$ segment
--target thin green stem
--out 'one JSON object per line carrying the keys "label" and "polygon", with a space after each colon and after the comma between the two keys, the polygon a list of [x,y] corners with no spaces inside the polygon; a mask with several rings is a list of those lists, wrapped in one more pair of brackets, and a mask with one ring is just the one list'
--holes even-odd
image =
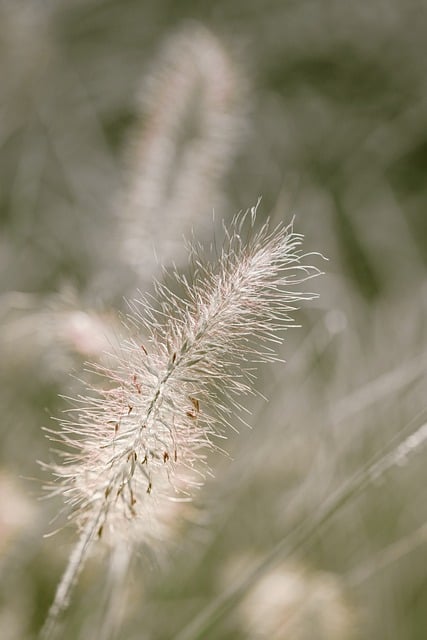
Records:
{"label": "thin green stem", "polygon": [[71,593],[79,574],[83,568],[91,543],[99,525],[103,512],[103,503],[95,514],[95,517],[89,520],[82,532],[79,539],[70,556],[66,569],[58,586],[55,595],[54,600],[49,610],[44,624],[39,635],[39,640],[53,640],[57,635],[58,620],[60,615],[68,605]]}

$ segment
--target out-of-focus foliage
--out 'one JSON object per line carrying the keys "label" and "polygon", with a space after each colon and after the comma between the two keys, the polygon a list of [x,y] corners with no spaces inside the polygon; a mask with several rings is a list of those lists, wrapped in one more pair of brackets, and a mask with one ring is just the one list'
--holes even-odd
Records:
{"label": "out-of-focus foliage", "polygon": [[[187,270],[182,235],[210,242],[219,220],[264,198],[259,212],[278,221],[296,216],[295,229],[306,234],[306,247],[328,255],[319,303],[301,314],[303,329],[290,331],[282,356],[289,362],[260,370],[258,388],[269,400],[254,399],[248,421],[253,427],[225,444],[233,459],[215,459],[216,476],[199,495],[188,522],[177,522],[161,568],[145,549],[119,592],[108,591],[115,570],[100,553],[87,564],[60,637],[84,640],[119,626],[118,639],[172,639],[255,564],[264,562],[278,542],[289,538],[290,557],[278,556],[228,610],[212,616],[202,638],[313,638],[313,620],[320,637],[422,640],[427,633],[426,502],[427,467],[423,450],[343,506],[310,538],[297,546],[299,528],[354,472],[426,420],[427,102],[427,8],[421,0],[355,2],[292,0],[193,2],[106,0],[43,2],[3,0],[0,4],[0,402],[0,627],[5,640],[36,637],[71,548],[74,532],[65,529],[47,540],[42,536],[63,522],[49,524],[63,502],[38,502],[46,478],[36,461],[49,459],[49,445],[41,430],[68,405],[59,395],[75,395],[85,374],[84,361],[96,359],[115,341],[118,311],[126,309],[125,301],[173,262]],[[104,602],[112,604],[110,617],[106,617]]]}

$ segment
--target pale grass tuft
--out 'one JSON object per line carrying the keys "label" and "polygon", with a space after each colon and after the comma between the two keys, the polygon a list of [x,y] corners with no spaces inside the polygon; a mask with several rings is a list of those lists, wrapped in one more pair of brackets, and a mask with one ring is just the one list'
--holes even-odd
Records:
{"label": "pale grass tuft", "polygon": [[283,563],[267,572],[248,592],[237,609],[240,625],[244,631],[244,637],[250,640],[282,640],[287,637],[296,640],[308,640],[312,638],[319,640],[349,640],[354,637],[354,615],[346,600],[343,588],[338,577],[330,573],[319,571],[311,571],[303,566]]}
{"label": "pale grass tuft", "polygon": [[235,218],[215,261],[205,262],[195,247],[192,254],[194,273],[192,280],[174,273],[173,289],[159,282],[156,286],[156,302],[149,303],[147,298],[137,302],[120,349],[112,356],[110,367],[94,367],[104,380],[103,388],[90,387],[88,394],[79,398],[70,418],[63,421],[59,438],[70,450],[62,463],[53,466],[56,481],[51,490],[64,496],[80,529],[81,537],[57,593],[43,636],[48,638],[58,614],[66,606],[70,592],[94,538],[103,538],[113,545],[143,541],[155,545],[163,537],[169,501],[188,501],[209,472],[207,454],[231,422],[232,415],[243,408],[236,399],[253,391],[254,363],[277,360],[277,346],[282,340],[283,330],[294,323],[290,314],[302,300],[311,300],[315,295],[300,291],[299,285],[320,272],[307,264],[301,249],[302,236],[293,232],[293,224],[271,228],[268,222],[255,230],[256,207],[249,212]]}

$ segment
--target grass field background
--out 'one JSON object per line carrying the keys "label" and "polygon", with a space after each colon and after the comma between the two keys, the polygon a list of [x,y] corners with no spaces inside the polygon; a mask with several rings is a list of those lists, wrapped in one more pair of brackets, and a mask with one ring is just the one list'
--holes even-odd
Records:
{"label": "grass field background", "polygon": [[[153,550],[142,545],[124,584],[114,585],[114,567],[101,543],[80,577],[60,635],[63,640],[108,638],[106,626],[121,640],[213,639],[376,640],[424,640],[427,633],[426,495],[427,465],[422,445],[376,477],[365,470],[426,422],[427,306],[427,8],[421,0],[359,2],[294,0],[191,2],[112,0],[37,2],[0,2],[0,411],[0,626],[3,640],[36,638],[75,539],[73,527],[64,527],[54,537],[42,538],[64,522],[49,523],[62,507],[62,499],[39,501],[47,475],[36,461],[53,457],[41,427],[55,428],[67,401],[81,391],[86,361],[96,360],[117,334],[118,314],[139,290],[151,290],[153,278],[163,277],[160,265],[189,271],[183,236],[210,243],[220,221],[255,204],[260,196],[259,215],[277,222],[294,220],[295,230],[305,234],[305,250],[321,252],[328,260],[312,259],[326,273],[309,284],[321,296],[295,315],[302,328],[289,330],[279,355],[288,362],[260,368],[256,396],[248,402],[250,430],[238,422],[224,447],[230,456],[212,455],[214,474],[193,502],[171,519],[168,537]],[[362,470],[363,483],[350,480]]]}

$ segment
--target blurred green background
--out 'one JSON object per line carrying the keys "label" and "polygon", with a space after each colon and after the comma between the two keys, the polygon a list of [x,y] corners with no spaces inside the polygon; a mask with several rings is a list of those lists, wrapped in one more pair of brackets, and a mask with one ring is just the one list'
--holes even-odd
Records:
{"label": "blurred green background", "polygon": [[[277,221],[295,219],[295,230],[305,234],[305,249],[323,253],[329,260],[312,259],[327,273],[310,284],[321,296],[296,315],[303,328],[288,331],[281,355],[288,362],[260,369],[257,389],[270,400],[249,400],[251,430],[243,428],[226,443],[231,458],[212,458],[215,476],[196,497],[194,507],[172,524],[170,537],[155,553],[142,549],[112,609],[119,639],[134,640],[180,638],[339,640],[353,639],[423,640],[427,637],[426,456],[422,449],[344,505],[307,539],[299,538],[302,523],[315,523],[316,512],[355,471],[424,423],[427,350],[427,5],[420,0],[372,0],[368,2],[290,0],[191,2],[112,0],[0,1],[0,389],[0,626],[2,640],[36,638],[76,535],[70,527],[44,540],[62,501],[39,501],[47,475],[36,462],[52,458],[41,427],[58,428],[50,416],[60,416],[65,396],[80,392],[85,360],[98,359],[115,335],[118,313],[139,290],[149,290],[162,265],[188,269],[183,236],[210,242],[219,221],[262,200],[258,212]],[[109,573],[108,552],[99,550],[82,575],[59,637],[82,640],[101,638]],[[249,567],[264,562],[266,566],[226,612],[218,606],[207,628],[187,627],[228,588],[239,584]],[[277,542],[290,539],[274,562],[265,562]]]}

